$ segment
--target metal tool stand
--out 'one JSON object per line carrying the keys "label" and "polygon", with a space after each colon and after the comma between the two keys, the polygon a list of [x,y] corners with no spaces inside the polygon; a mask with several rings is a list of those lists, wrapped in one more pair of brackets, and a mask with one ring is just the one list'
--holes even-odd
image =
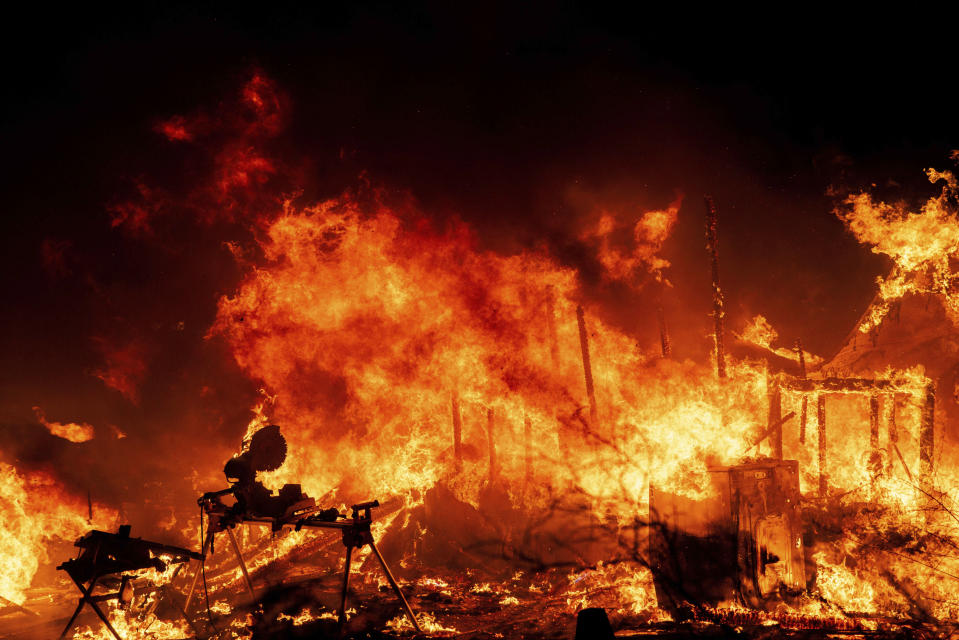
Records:
{"label": "metal tool stand", "polygon": [[92,578],[86,586],[82,583],[71,577],[81,592],[81,598],[75,611],[62,632],[59,637],[62,640],[72,628],[77,618],[85,605],[89,605],[117,640],[124,640],[112,625],[106,615],[97,605],[98,602],[102,602],[120,598],[120,592],[113,593],[94,596],[92,594],[97,582],[102,576],[97,575]]}
{"label": "metal tool stand", "polygon": [[[407,616],[417,633],[424,633],[417,620],[415,615],[390,570],[385,560],[376,546],[370,529],[372,518],[371,508],[378,506],[378,502],[374,501],[353,506],[352,517],[341,521],[326,521],[308,517],[295,521],[278,523],[272,518],[249,517],[240,519],[233,524],[255,525],[276,527],[278,525],[298,530],[302,528],[331,529],[340,530],[346,551],[341,596],[341,602],[338,618],[339,623],[343,624],[346,620],[347,601],[352,554],[354,549],[360,549],[368,545],[377,559],[392,589],[401,602]],[[228,534],[251,594],[255,601],[256,597],[251,579],[231,527],[224,522],[223,514],[216,511],[208,511],[210,526],[201,554],[205,558],[207,549],[212,547],[213,537],[216,532],[225,530]],[[188,608],[194,594],[200,570],[198,567],[187,595],[184,611]]]}
{"label": "metal tool stand", "polygon": [[[132,600],[133,573],[150,568],[162,571],[167,566],[156,554],[170,555],[169,561],[181,565],[191,558],[199,559],[201,555],[186,549],[130,537],[130,525],[122,525],[116,534],[93,530],[74,542],[81,550],[79,557],[62,562],[57,568],[66,572],[82,594],[78,605],[59,637],[63,639],[73,627],[84,606],[89,605],[116,639],[123,640],[97,603],[115,600],[125,603]],[[111,575],[119,577],[119,589],[114,593],[92,595],[102,579]]]}

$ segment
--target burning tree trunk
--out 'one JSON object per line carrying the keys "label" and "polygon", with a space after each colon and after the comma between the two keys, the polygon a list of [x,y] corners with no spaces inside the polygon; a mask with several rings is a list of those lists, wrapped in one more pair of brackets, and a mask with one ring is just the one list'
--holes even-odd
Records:
{"label": "burning tree trunk", "polygon": [[588,337],[585,322],[583,306],[578,306],[576,311],[578,324],[585,381],[586,389],[590,406],[590,417],[591,427],[595,430],[598,426],[597,407],[596,403],[589,348]]}
{"label": "burning tree trunk", "polygon": [[710,256],[711,266],[711,277],[713,296],[714,339],[717,374],[720,379],[724,379],[726,375],[724,349],[724,296],[720,285],[717,234],[717,210],[711,196],[705,196],[705,202],[707,211],[706,218],[706,247]]}

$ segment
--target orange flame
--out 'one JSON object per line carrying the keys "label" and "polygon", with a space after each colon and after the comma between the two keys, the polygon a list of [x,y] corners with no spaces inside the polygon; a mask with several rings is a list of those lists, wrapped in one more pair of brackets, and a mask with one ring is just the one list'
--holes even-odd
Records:
{"label": "orange flame", "polygon": [[91,425],[84,423],[69,423],[51,422],[46,419],[44,411],[39,407],[34,405],[33,409],[38,420],[51,434],[75,443],[81,443],[94,439],[94,430]]}
{"label": "orange flame", "polygon": [[872,196],[866,193],[849,196],[844,202],[844,207],[836,209],[836,214],[863,244],[871,245],[873,252],[888,255],[893,261],[894,265],[890,276],[878,279],[879,293],[868,318],[859,328],[864,333],[879,325],[889,309],[891,303],[910,292],[934,293],[941,294],[954,322],[959,320],[959,298],[956,294],[956,275],[952,264],[959,252],[959,220],[956,216],[955,198],[957,191],[957,180],[951,172],[928,169],[926,173],[931,183],[944,182],[940,194],[931,198],[916,212],[908,212],[905,205],[874,202]]}

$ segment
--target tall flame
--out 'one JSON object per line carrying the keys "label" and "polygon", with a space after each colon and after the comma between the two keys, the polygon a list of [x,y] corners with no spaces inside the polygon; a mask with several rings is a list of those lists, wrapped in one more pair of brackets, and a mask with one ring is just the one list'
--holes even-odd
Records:
{"label": "tall flame", "polygon": [[50,474],[43,472],[20,472],[11,465],[0,462],[0,596],[19,604],[25,602],[25,593],[41,563],[48,561],[47,545],[56,540],[71,541],[93,527],[109,527],[116,516],[115,512],[98,504],[88,506],[87,501],[67,493]]}
{"label": "tall flame", "polygon": [[918,211],[909,211],[905,205],[874,201],[869,193],[861,193],[849,196],[835,212],[860,242],[871,246],[873,252],[889,256],[894,264],[892,271],[886,278],[878,277],[879,293],[868,318],[860,326],[860,331],[867,332],[879,325],[889,309],[891,303],[910,292],[941,294],[954,322],[959,321],[959,297],[956,290],[956,272],[954,263],[959,253],[959,220],[956,207],[957,181],[952,172],[929,169],[925,172],[932,183],[943,182],[940,194],[928,199]]}

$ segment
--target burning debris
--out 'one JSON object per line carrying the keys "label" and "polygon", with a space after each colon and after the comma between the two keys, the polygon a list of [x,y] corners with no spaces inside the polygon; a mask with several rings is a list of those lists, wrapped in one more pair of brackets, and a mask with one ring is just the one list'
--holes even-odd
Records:
{"label": "burning debris", "polygon": [[[139,205],[116,206],[111,225],[140,239],[161,232],[165,215],[178,206],[197,214],[198,225],[241,224],[250,234],[227,245],[241,275],[235,289],[218,297],[214,320],[202,330],[261,391],[241,450],[222,468],[230,487],[201,494],[199,524],[192,499],[214,482],[207,448],[189,464],[193,494],[168,498],[169,517],[154,526],[183,546],[161,545],[110,530],[144,505],[110,509],[75,491],[61,490],[52,475],[0,464],[0,632],[18,640],[48,636],[51,625],[78,639],[108,637],[88,625],[87,604],[113,638],[381,637],[430,636],[569,638],[579,612],[582,627],[610,635],[719,636],[734,628],[757,637],[817,637],[827,635],[945,637],[958,624],[959,520],[955,514],[957,336],[954,291],[954,177],[930,173],[947,187],[918,214],[905,214],[858,195],[840,216],[860,238],[897,261],[893,272],[845,346],[830,360],[777,344],[778,332],[760,315],[736,336],[751,349],[727,340],[727,293],[720,284],[718,207],[706,197],[706,244],[712,307],[710,363],[679,358],[662,303],[672,288],[661,252],[680,215],[681,199],[620,222],[605,208],[579,240],[595,251],[601,279],[628,286],[644,271],[657,289],[656,332],[651,349],[613,322],[582,289],[582,274],[542,247],[508,254],[487,249],[464,222],[438,223],[408,203],[395,204],[368,187],[314,204],[270,190],[285,171],[265,142],[281,134],[288,100],[258,73],[237,98],[242,115],[219,122],[212,114],[166,119],[156,129],[175,145],[211,145],[210,182],[178,203],[172,192],[138,188]],[[92,375],[139,407],[150,363],[163,355],[137,338],[104,352],[108,364]],[[84,532],[79,557],[59,565],[82,592],[76,612],[63,611],[67,591],[42,569],[65,543]],[[51,423],[37,407],[39,426],[60,447],[96,445],[89,423]],[[930,234],[936,239],[927,252],[912,248]],[[222,532],[232,553],[214,553]],[[154,587],[141,587],[143,572],[150,573]]]}

